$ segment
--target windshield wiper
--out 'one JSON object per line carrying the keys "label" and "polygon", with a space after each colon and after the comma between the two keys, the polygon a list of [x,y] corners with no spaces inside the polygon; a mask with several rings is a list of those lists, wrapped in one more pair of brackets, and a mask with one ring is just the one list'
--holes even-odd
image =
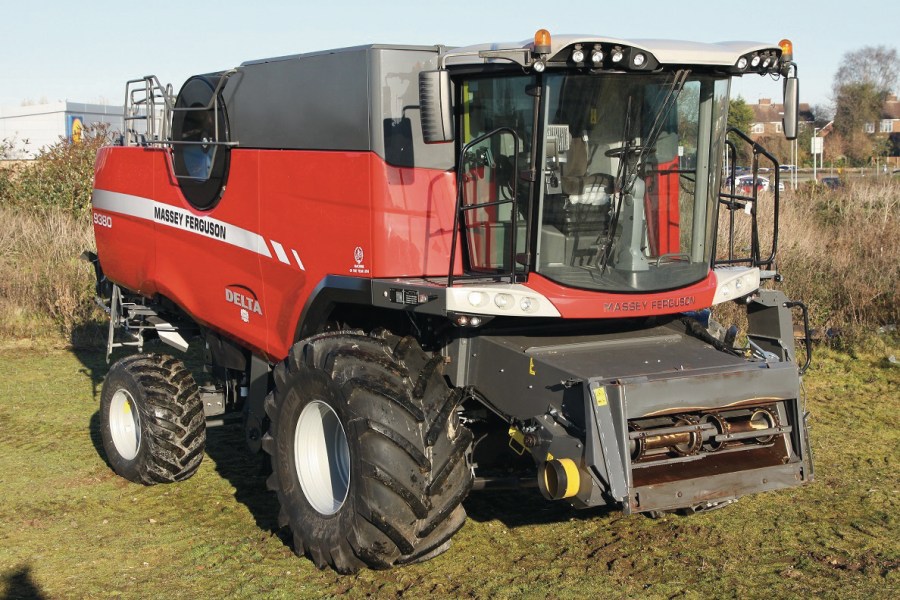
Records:
{"label": "windshield wiper", "polygon": [[620,148],[610,150],[605,153],[608,157],[620,156],[613,191],[618,197],[615,203],[615,211],[610,220],[606,238],[601,247],[602,254],[600,267],[601,275],[605,274],[612,249],[612,243],[617,228],[622,205],[624,201],[625,191],[624,181],[628,180],[628,156],[632,153],[633,147],[631,142],[632,138],[631,132],[632,126],[632,111],[631,107],[633,97],[629,94],[626,110],[622,136],[622,144]]}
{"label": "windshield wiper", "polygon": [[647,141],[642,146],[636,161],[635,177],[647,154],[655,149],[656,143],[663,130],[669,112],[673,109],[690,73],[689,69],[683,69],[675,72],[667,94],[656,113],[654,117],[653,123],[647,135]]}
{"label": "windshield wiper", "polygon": [[[626,193],[632,190],[646,156],[654,150],[669,113],[675,105],[690,72],[687,68],[675,72],[671,81],[668,85],[668,91],[659,108],[655,113],[653,122],[643,143],[639,145],[633,145],[631,132],[632,124],[632,95],[628,98],[621,146],[607,151],[606,156],[619,158],[614,190],[618,196],[615,212],[611,218],[606,239],[602,247],[601,274],[605,274],[612,251],[612,245]],[[643,201],[643,199],[634,199],[634,201]],[[634,167],[630,168],[633,160]]]}

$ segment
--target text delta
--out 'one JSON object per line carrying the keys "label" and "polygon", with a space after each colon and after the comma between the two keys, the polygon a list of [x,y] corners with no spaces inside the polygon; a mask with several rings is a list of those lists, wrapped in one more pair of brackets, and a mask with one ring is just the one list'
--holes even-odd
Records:
{"label": "text delta", "polygon": [[227,302],[232,303],[248,311],[261,315],[263,315],[260,304],[256,299],[227,288],[225,290],[225,298]]}

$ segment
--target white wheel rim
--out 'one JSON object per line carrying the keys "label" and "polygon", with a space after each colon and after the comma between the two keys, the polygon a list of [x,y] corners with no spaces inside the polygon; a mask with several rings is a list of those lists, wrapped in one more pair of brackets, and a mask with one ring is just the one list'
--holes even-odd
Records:
{"label": "white wheel rim", "polygon": [[331,515],[337,512],[345,502],[349,490],[350,472],[349,447],[344,429],[335,411],[325,403],[317,400],[309,403],[302,411],[295,427],[294,444],[294,464],[301,488],[307,500],[316,511],[324,515]]}
{"label": "white wheel rim", "polygon": [[123,389],[119,389],[114,394],[110,405],[109,420],[111,437],[116,450],[123,459],[132,460],[136,457],[140,446],[140,422],[136,405],[130,393]]}

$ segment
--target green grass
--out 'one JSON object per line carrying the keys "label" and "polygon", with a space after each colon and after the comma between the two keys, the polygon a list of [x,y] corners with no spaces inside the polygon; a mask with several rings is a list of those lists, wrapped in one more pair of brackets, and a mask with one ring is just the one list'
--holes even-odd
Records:
{"label": "green grass", "polygon": [[620,597],[683,598],[778,597],[888,598],[900,596],[900,366],[885,360],[890,353],[900,357],[900,348],[882,342],[855,356],[820,350],[806,381],[817,482],[803,488],[742,498],[736,505],[712,513],[656,520],[604,511],[581,512],[541,500],[535,493],[473,494],[465,504],[471,518],[447,553],[425,564],[346,577],[315,569],[310,561],[294,556],[275,526],[276,500],[265,488],[260,459],[246,455],[238,427],[210,429],[207,455],[196,477],[178,485],[141,487],[114,476],[104,460],[97,431],[98,394],[107,366],[98,352],[76,353],[25,346],[0,349],[0,356],[11,368],[0,385],[0,597],[95,598],[249,598],[394,597],[573,598]]}

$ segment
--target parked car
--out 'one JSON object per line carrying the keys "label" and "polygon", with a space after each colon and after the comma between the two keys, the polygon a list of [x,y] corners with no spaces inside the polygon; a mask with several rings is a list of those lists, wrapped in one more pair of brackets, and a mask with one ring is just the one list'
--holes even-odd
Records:
{"label": "parked car", "polygon": [[821,179],[822,184],[830,189],[836,189],[843,186],[843,184],[838,176],[826,176]]}
{"label": "parked car", "polygon": [[[754,179],[753,175],[744,175],[736,178],[735,185],[742,193],[750,193],[754,184]],[[768,179],[757,175],[755,184],[758,190],[764,192],[769,190],[770,183]]]}
{"label": "parked car", "polygon": [[795,172],[797,169],[796,165],[788,164],[782,164],[784,165],[779,165],[779,171],[784,172]]}

